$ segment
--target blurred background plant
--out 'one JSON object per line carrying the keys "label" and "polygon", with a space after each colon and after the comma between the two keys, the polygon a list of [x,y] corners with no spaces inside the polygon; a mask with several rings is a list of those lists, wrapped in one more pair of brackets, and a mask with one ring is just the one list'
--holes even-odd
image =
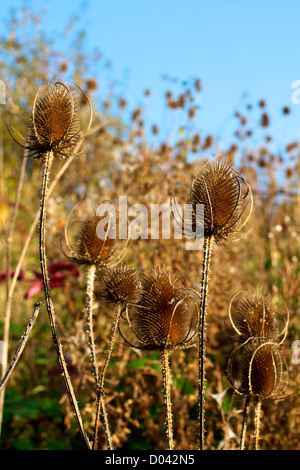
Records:
{"label": "blurred background plant", "polygon": [[[40,162],[24,159],[22,151],[13,142],[4,123],[4,119],[24,134],[27,115],[39,85],[54,77],[73,81],[90,95],[94,109],[93,124],[82,153],[75,158],[57,183],[55,194],[50,197],[48,208],[48,262],[52,268],[52,296],[58,311],[58,325],[68,365],[85,425],[89,433],[93,432],[95,393],[84,324],[85,278],[79,270],[66,264],[59,246],[60,234],[71,208],[87,196],[99,204],[104,200],[115,201],[119,195],[127,195],[129,206],[137,202],[146,205],[167,203],[176,182],[176,202],[183,203],[193,178],[206,160],[220,151],[220,136],[199,132],[194,125],[197,97],[203,93],[199,77],[189,77],[182,84],[180,92],[166,76],[165,111],[167,116],[176,116],[175,139],[161,133],[159,124],[146,123],[147,103],[129,110],[126,95],[121,95],[109,76],[109,86],[90,73],[92,60],[100,72],[109,66],[97,51],[87,57],[84,48],[84,32],[76,30],[76,21],[68,32],[73,38],[71,49],[58,50],[52,38],[45,35],[40,27],[42,16],[25,9],[11,15],[6,34],[1,37],[0,74],[6,85],[6,105],[2,106],[0,137],[0,216],[1,226],[0,257],[1,261],[0,294],[1,312],[5,312],[11,283],[39,205]],[[269,126],[272,117],[264,100],[254,102],[243,100],[239,109],[233,108],[231,118],[236,127],[231,143],[221,150],[252,187],[255,211],[250,221],[251,233],[234,244],[214,246],[214,268],[211,274],[210,301],[210,319],[207,331],[206,448],[238,448],[243,416],[243,400],[231,390],[225,375],[227,357],[232,349],[232,339],[226,325],[230,300],[237,291],[264,285],[278,310],[288,309],[290,313],[289,331],[284,346],[290,378],[287,393],[294,393],[284,401],[267,401],[263,405],[265,419],[261,423],[261,449],[299,449],[300,418],[299,367],[291,362],[293,341],[300,338],[300,234],[299,230],[300,196],[300,150],[298,141],[287,142],[284,149],[274,151]],[[83,448],[57,365],[46,313],[43,306],[18,365],[6,388],[0,444],[2,449],[78,449]],[[119,337],[106,373],[107,411],[110,415],[114,449],[164,449],[163,405],[160,390],[160,358],[157,352],[140,352],[127,347]],[[177,449],[194,449],[197,417],[197,350],[193,348],[172,353],[171,366],[173,387],[174,441]],[[199,290],[202,251],[186,251],[183,240],[138,240],[132,241],[126,256],[127,266],[142,269],[164,264],[179,272],[187,286]],[[8,357],[11,358],[33,310],[34,303],[43,299],[39,274],[38,231],[34,231],[12,291]],[[95,288],[95,342],[100,366],[104,360],[114,311],[97,298],[97,280]],[[288,119],[292,109],[282,104],[282,119]],[[53,179],[65,163],[53,162]],[[83,119],[89,120],[89,105],[83,101]],[[4,333],[5,317],[0,317],[1,339]],[[99,446],[106,447],[104,434],[99,436]],[[244,444],[251,449],[252,440]],[[253,115],[260,116],[257,125]],[[145,89],[145,98],[152,93]],[[8,235],[12,226],[11,241]]]}

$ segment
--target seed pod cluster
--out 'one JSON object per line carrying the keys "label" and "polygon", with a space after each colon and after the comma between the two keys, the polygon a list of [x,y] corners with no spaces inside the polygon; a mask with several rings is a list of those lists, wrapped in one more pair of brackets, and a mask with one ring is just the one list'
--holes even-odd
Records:
{"label": "seed pod cluster", "polygon": [[232,353],[228,362],[227,375],[230,382],[234,389],[241,395],[255,397],[261,399],[274,398],[280,394],[282,388],[283,370],[283,363],[281,351],[281,345],[280,334],[278,326],[278,314],[273,308],[271,302],[270,297],[261,292],[254,292],[250,291],[243,294],[238,302],[234,303],[235,296],[230,305],[229,316],[232,325],[235,331],[235,339],[240,343]]}

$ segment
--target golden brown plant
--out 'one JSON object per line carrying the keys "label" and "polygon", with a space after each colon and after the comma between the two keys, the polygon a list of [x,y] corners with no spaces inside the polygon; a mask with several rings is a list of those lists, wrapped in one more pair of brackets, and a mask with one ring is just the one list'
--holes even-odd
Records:
{"label": "golden brown plant", "polygon": [[286,336],[288,322],[286,322],[283,332],[279,331],[278,315],[271,303],[271,298],[261,291],[249,291],[244,294],[234,306],[234,301],[239,293],[234,296],[229,307],[229,318],[235,333],[234,337],[240,343],[234,350],[230,356],[227,368],[227,377],[234,390],[239,394],[245,397],[244,417],[240,443],[240,450],[244,448],[245,437],[250,400],[254,399],[255,413],[255,448],[259,449],[259,443],[261,412],[261,401],[268,398],[280,398],[283,391],[284,383],[283,360],[280,347]]}
{"label": "golden brown plant", "polygon": [[[241,231],[248,219],[252,209],[252,201],[250,188],[244,178],[225,160],[221,161],[214,161],[206,163],[195,177],[192,183],[189,197],[189,201],[193,209],[193,226],[203,224],[202,220],[197,220],[196,209],[196,204],[204,206],[204,236],[207,238],[213,237],[216,243],[221,243],[233,239],[235,234]],[[245,212],[248,207],[248,213]],[[247,199],[248,193],[250,197]]]}
{"label": "golden brown plant", "polygon": [[[131,303],[137,301],[139,296],[139,285],[136,271],[127,267],[126,265],[119,265],[114,268],[108,268],[105,272],[101,280],[102,287],[101,290],[101,297],[106,301],[115,305],[116,309],[111,330],[108,348],[102,369],[101,370],[97,384],[96,415],[94,427],[93,448],[95,451],[98,447],[98,431],[100,418],[102,421],[106,435],[108,435],[109,428],[105,405],[105,395],[104,384],[106,371],[112,354],[121,314],[123,309],[127,307]],[[109,439],[107,439],[108,446],[112,451],[112,441],[109,432]]]}
{"label": "golden brown plant", "polygon": [[[205,415],[204,411],[205,399],[205,372],[206,350],[206,319],[208,294],[209,275],[213,242],[220,243],[233,239],[235,234],[240,233],[248,220],[252,211],[253,202],[250,187],[246,181],[225,159],[223,161],[214,161],[206,163],[194,178],[190,190],[189,201],[192,206],[192,227],[194,232],[197,227],[203,227],[204,235],[200,308],[200,320],[198,333],[199,337],[199,380],[198,384],[199,404],[199,415],[198,419],[199,429],[199,450],[204,450],[204,429]],[[204,220],[197,215],[197,205],[204,205]]]}
{"label": "golden brown plant", "polygon": [[[51,154],[54,158],[59,159],[69,158],[74,152],[77,144],[82,137],[80,125],[78,101],[74,93],[74,88],[68,87],[61,82],[57,82],[41,88],[36,94],[33,106],[29,115],[27,135],[25,141],[25,145],[21,144],[13,137],[16,142],[28,151],[29,156],[39,159],[41,158],[46,159]],[[17,133],[20,138],[21,136]]]}
{"label": "golden brown plant", "polygon": [[141,285],[140,298],[138,302],[126,309],[126,316],[129,327],[135,336],[136,342],[132,343],[122,336],[128,344],[135,348],[160,352],[161,360],[162,384],[164,399],[164,403],[166,434],[166,448],[171,451],[174,447],[173,436],[173,423],[171,399],[169,359],[169,352],[178,349],[182,349],[193,346],[195,337],[197,332],[198,310],[196,303],[189,290],[185,289],[178,274],[163,267],[158,267],[146,271],[141,274]]}
{"label": "golden brown plant", "polygon": [[279,334],[279,317],[274,309],[270,296],[260,290],[258,291],[250,291],[245,293],[239,292],[231,300],[229,308],[229,317],[231,324],[235,331],[235,339],[242,342],[253,336],[258,337],[266,337],[276,340]]}
{"label": "golden brown plant", "polygon": [[105,234],[97,233],[97,226],[105,218],[89,212],[83,219],[80,224],[75,236],[76,240],[73,249],[71,246],[68,239],[67,229],[68,223],[65,226],[65,242],[71,254],[70,256],[64,251],[61,242],[61,247],[64,254],[69,260],[78,264],[88,266],[93,265],[98,268],[108,266],[115,263],[114,255],[116,254],[117,243],[116,240],[116,226],[111,217],[105,227]]}
{"label": "golden brown plant", "polygon": [[102,287],[101,292],[101,297],[106,301],[113,304],[118,304],[125,305],[130,303],[134,303],[138,300],[139,292],[139,283],[136,271],[127,267],[125,264],[121,264],[113,268],[109,268],[105,271],[101,280]]}
{"label": "golden brown plant", "polygon": [[[80,412],[69,375],[56,325],[56,316],[50,290],[46,249],[46,220],[48,196],[48,190],[51,167],[54,159],[60,159],[72,156],[79,142],[83,137],[79,124],[79,110],[71,89],[59,81],[52,85],[48,85],[37,92],[29,118],[27,138],[25,139],[25,145],[21,144],[13,137],[16,142],[28,151],[30,156],[38,159],[42,159],[43,169],[41,184],[40,220],[39,234],[40,260],[45,297],[52,335],[59,363],[65,384],[81,435],[86,446],[90,449],[90,444],[84,428]],[[91,123],[92,111],[90,118],[88,129]]]}
{"label": "golden brown plant", "polygon": [[[75,236],[76,240],[73,249],[68,241],[67,228],[71,212],[65,227],[65,241],[71,255],[67,255],[63,248],[61,243],[61,248],[65,256],[71,261],[87,267],[86,298],[84,312],[86,319],[87,331],[91,360],[95,382],[96,390],[102,410],[101,418],[103,421],[108,448],[112,450],[112,443],[107,414],[105,409],[103,383],[104,381],[104,372],[108,364],[109,357],[103,368],[100,377],[99,375],[94,335],[93,316],[94,294],[94,286],[97,269],[116,265],[120,262],[122,257],[117,258],[117,251],[118,245],[116,239],[116,233],[117,227],[113,218],[108,215],[108,221],[102,216],[98,216],[92,212],[88,213],[80,223]],[[97,446],[97,439],[98,419],[97,417],[93,447]],[[105,233],[102,233],[97,230],[99,223],[104,221],[105,225],[103,228]],[[112,348],[114,340],[108,353],[110,358]],[[97,414],[99,418],[100,408]],[[114,328],[116,330],[117,324]]]}
{"label": "golden brown plant", "polygon": [[244,446],[247,418],[250,402],[253,398],[255,413],[255,449],[259,449],[261,410],[262,401],[268,398],[282,398],[282,393],[285,385],[284,380],[283,359],[281,353],[279,343],[265,338],[250,337],[250,338],[234,350],[230,357],[228,364],[227,376],[233,389],[239,394],[245,397],[245,406],[244,419],[241,436],[240,449],[242,450]]}

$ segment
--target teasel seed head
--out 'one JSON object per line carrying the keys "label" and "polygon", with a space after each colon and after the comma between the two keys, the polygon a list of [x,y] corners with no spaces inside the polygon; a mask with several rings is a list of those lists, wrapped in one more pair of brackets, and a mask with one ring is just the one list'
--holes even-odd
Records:
{"label": "teasel seed head", "polygon": [[67,247],[71,254],[72,255],[67,255],[62,246],[62,239],[61,242],[61,248],[63,253],[69,260],[78,264],[89,266],[90,265],[94,265],[97,267],[107,267],[118,263],[116,259],[117,242],[116,237],[116,225],[114,221],[109,219],[105,226],[105,234],[100,234],[97,229],[98,224],[103,221],[103,217],[98,216],[91,212],[86,215],[80,222],[75,237],[75,243],[73,249],[71,246],[68,239],[67,231],[68,221],[65,227],[65,240]]}
{"label": "teasel seed head", "polygon": [[283,379],[284,375],[282,354],[281,353],[279,344],[265,339],[251,337],[240,346],[234,350],[229,359],[227,370],[227,376],[229,381],[236,392],[241,395],[259,398],[259,399],[278,398],[281,396],[283,389]]}
{"label": "teasel seed head", "polygon": [[101,297],[109,303],[127,305],[138,301],[139,295],[139,283],[137,273],[134,269],[129,269],[125,264],[121,264],[113,268],[106,269],[101,281]]}
{"label": "teasel seed head", "polygon": [[231,324],[234,329],[236,334],[235,337],[239,342],[243,342],[251,337],[260,337],[272,339],[274,341],[278,341],[279,334],[279,317],[272,304],[271,297],[260,290],[256,291],[240,292],[233,297],[230,303],[229,310],[229,317]]}
{"label": "teasel seed head", "polygon": [[78,103],[74,95],[74,90],[59,82],[46,87],[37,93],[32,110],[29,117],[27,140],[27,144],[34,157],[39,158],[44,156],[47,152],[52,151],[56,159],[60,159],[71,156],[76,145],[80,138],[80,127],[78,109]]}
{"label": "teasel seed head", "polygon": [[193,341],[195,337],[198,321],[198,306],[193,297],[188,290],[184,288],[178,274],[163,267],[158,267],[143,272],[140,277],[141,283],[140,298],[138,302],[130,307],[127,312],[127,317],[128,323],[137,340],[138,344],[134,344],[130,343],[123,337],[131,346],[140,349],[158,351],[171,350],[189,347],[193,345]]}
{"label": "teasel seed head", "polygon": [[197,226],[203,225],[203,221],[197,219],[196,204],[204,205],[204,237],[213,237],[216,243],[221,243],[233,238],[235,234],[241,230],[249,219],[252,209],[252,194],[249,186],[245,179],[226,161],[215,161],[206,163],[195,177],[191,185],[189,201],[192,206],[192,218],[193,232]]}
{"label": "teasel seed head", "polygon": [[[16,143],[28,151],[28,156],[39,159],[44,159],[47,154],[51,151],[55,159],[63,159],[72,156],[79,141],[83,138],[84,134],[81,130],[79,115],[79,103],[78,99],[75,95],[75,87],[70,87],[58,81],[53,84],[51,83],[46,86],[40,88],[36,94],[33,106],[29,116],[27,128],[27,134],[25,139],[11,126],[7,126],[10,133]],[[92,109],[90,101],[86,94],[77,87],[86,97],[89,103],[91,112],[90,119],[86,133],[90,127],[92,116]],[[12,134],[11,129],[26,142],[23,146]]]}

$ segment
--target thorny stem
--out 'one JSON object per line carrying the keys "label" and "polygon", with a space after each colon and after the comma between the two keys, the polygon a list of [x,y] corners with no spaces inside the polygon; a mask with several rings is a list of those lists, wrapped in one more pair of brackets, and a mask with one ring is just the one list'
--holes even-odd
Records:
{"label": "thorny stem", "polygon": [[242,427],[241,433],[240,444],[240,450],[244,450],[245,444],[245,439],[247,428],[247,423],[249,412],[251,398],[248,395],[245,400],[245,404],[244,411]]}
{"label": "thorny stem", "polygon": [[174,450],[173,433],[173,424],[172,411],[171,394],[170,379],[169,356],[168,352],[165,348],[161,353],[160,357],[161,357],[162,384],[164,402],[165,426],[166,436],[166,450]]}
{"label": "thorny stem", "polygon": [[89,265],[87,274],[86,295],[86,299],[85,304],[84,311],[86,318],[87,334],[92,366],[96,387],[98,382],[98,366],[96,358],[94,335],[93,320],[93,315],[94,285],[96,269],[96,265]]}
{"label": "thorny stem", "polygon": [[105,397],[104,384],[106,371],[111,357],[119,322],[122,309],[122,305],[118,305],[113,321],[111,329],[110,339],[107,352],[103,366],[99,377],[97,394],[96,407],[96,416],[95,420],[94,429],[93,445],[92,449],[95,450],[98,448],[98,439],[99,421],[101,417],[104,428],[106,439],[107,444],[109,450],[113,450],[111,436],[109,428],[106,410],[105,405]]}
{"label": "thorny stem", "polygon": [[43,304],[40,302],[35,304],[35,308],[33,313],[27,326],[16,350],[13,358],[3,378],[0,383],[0,393],[4,388],[12,373],[24,349],[34,324],[37,318],[40,308]]}
{"label": "thorny stem", "polygon": [[208,289],[210,265],[212,249],[214,241],[213,236],[204,238],[202,274],[201,287],[200,313],[199,330],[198,334],[199,338],[199,371],[198,394],[198,408],[199,444],[199,450],[205,450],[204,439],[204,432],[205,412],[204,408],[205,402],[205,373],[206,351],[206,317],[207,311]]}
{"label": "thorny stem", "polygon": [[40,245],[40,259],[46,304],[49,318],[53,341],[66,388],[81,435],[88,449],[90,449],[90,443],[84,429],[82,420],[73,388],[68,371],[63,352],[63,347],[60,341],[56,326],[56,316],[54,306],[51,297],[49,282],[47,262],[46,251],[46,214],[48,191],[48,185],[51,167],[53,160],[53,153],[51,152],[46,154],[43,165],[43,169],[41,189],[40,223],[39,231]]}
{"label": "thorny stem", "polygon": [[260,431],[261,419],[261,412],[262,402],[260,398],[256,398],[254,405],[254,436],[255,446],[255,450],[259,450]]}

